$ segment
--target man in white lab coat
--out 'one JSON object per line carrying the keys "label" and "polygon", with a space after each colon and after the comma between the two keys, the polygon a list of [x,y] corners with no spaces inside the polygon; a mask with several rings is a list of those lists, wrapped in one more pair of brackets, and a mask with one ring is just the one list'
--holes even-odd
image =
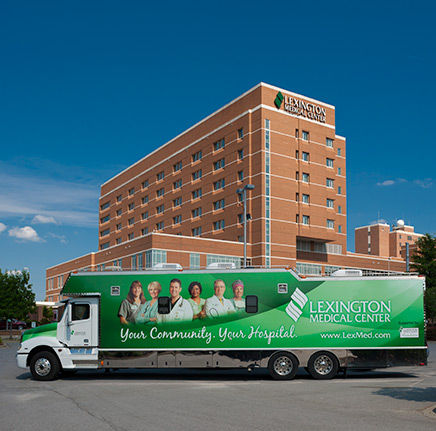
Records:
{"label": "man in white lab coat", "polygon": [[235,313],[236,311],[233,305],[230,300],[224,298],[224,295],[226,287],[224,281],[220,279],[214,281],[214,296],[208,298],[206,302],[205,307],[206,316],[213,318],[224,316],[231,313]]}
{"label": "man in white lab coat", "polygon": [[182,289],[181,285],[181,281],[178,279],[173,279],[170,283],[170,314],[157,314],[157,323],[173,322],[186,321],[191,321],[193,318],[193,310],[189,302],[180,296],[180,293]]}

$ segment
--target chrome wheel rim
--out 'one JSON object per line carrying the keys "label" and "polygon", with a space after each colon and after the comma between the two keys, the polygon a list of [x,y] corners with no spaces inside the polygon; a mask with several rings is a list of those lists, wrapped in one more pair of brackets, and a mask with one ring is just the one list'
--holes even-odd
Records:
{"label": "chrome wheel rim", "polygon": [[325,355],[319,355],[321,356],[317,357],[314,363],[314,368],[317,373],[321,375],[326,375],[330,373],[333,369],[334,363],[333,365],[333,361],[329,356]]}
{"label": "chrome wheel rim", "polygon": [[274,361],[274,370],[277,374],[281,376],[285,376],[291,373],[293,369],[293,364],[290,358],[286,356],[281,356]]}
{"label": "chrome wheel rim", "polygon": [[35,371],[39,376],[44,377],[48,375],[50,373],[51,369],[51,364],[49,360],[45,358],[39,358],[35,363]]}

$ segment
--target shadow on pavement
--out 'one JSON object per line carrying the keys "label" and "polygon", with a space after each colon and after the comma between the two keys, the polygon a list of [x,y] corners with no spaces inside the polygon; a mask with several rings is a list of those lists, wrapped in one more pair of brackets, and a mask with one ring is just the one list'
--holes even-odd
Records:
{"label": "shadow on pavement", "polygon": [[436,388],[434,387],[421,388],[417,387],[408,387],[400,388],[381,388],[373,393],[377,395],[388,396],[395,399],[412,401],[425,402],[436,402]]}
{"label": "shadow on pavement", "polygon": [[[142,380],[153,381],[164,380],[179,381],[214,381],[218,382],[245,381],[274,381],[266,369],[255,369],[250,372],[244,369],[219,369],[215,370],[193,369],[148,369],[144,370],[136,369],[123,369],[115,371],[95,370],[82,370],[72,374],[60,374],[59,380],[84,381],[100,380],[115,381],[138,381]],[[374,381],[389,378],[410,378],[416,376],[407,373],[381,370],[381,371],[360,372],[356,371],[348,372],[346,380],[355,382],[365,379]],[[313,379],[305,370],[300,369],[293,381],[305,381],[309,380],[320,385],[324,382]],[[17,380],[33,380],[32,375],[28,372],[17,376]],[[344,376],[341,372],[334,380],[343,380]],[[277,383],[290,382],[285,380]]]}

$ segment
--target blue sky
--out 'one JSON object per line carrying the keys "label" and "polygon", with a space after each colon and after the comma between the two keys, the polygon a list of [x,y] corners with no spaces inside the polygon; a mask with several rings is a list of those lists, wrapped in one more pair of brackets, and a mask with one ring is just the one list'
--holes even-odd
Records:
{"label": "blue sky", "polygon": [[336,106],[336,133],[347,138],[347,165],[348,249],[354,251],[354,228],[380,219],[392,224],[400,217],[421,233],[436,231],[435,165],[436,155],[433,128],[435,122],[436,68],[434,21],[436,14],[436,3],[431,1],[347,1],[189,2],[162,1],[151,6],[145,1],[40,2],[3,0],[0,5],[0,143],[0,269],[29,268],[37,299],[44,299],[45,268],[98,249],[98,188],[106,180],[233,99],[262,81]]}

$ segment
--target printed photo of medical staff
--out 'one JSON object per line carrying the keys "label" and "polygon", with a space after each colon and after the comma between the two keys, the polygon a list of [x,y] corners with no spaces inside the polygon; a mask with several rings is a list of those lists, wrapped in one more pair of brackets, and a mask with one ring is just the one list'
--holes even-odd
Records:
{"label": "printed photo of medical staff", "polygon": [[138,314],[142,307],[146,302],[141,283],[137,280],[132,282],[126,299],[123,300],[121,304],[118,312],[118,316],[121,324],[125,325],[131,323],[135,323]]}
{"label": "printed photo of medical staff", "polygon": [[192,281],[187,288],[190,297],[186,299],[182,297],[182,283],[180,279],[174,277],[169,284],[169,312],[165,314],[159,312],[158,305],[160,296],[162,292],[162,285],[157,281],[150,282],[147,287],[147,292],[151,299],[147,300],[140,281],[133,281],[126,299],[121,302],[118,313],[121,325],[134,324],[138,325],[174,322],[184,322],[199,319],[213,319],[234,314],[239,315],[245,311],[244,284],[242,280],[238,279],[233,282],[231,286],[233,296],[229,299],[224,297],[227,287],[224,279],[216,279],[213,284],[214,295],[206,299],[201,297],[203,290],[202,284],[198,281]]}
{"label": "printed photo of medical staff", "polygon": [[170,312],[167,314],[160,314],[158,311],[157,318],[157,322],[160,323],[174,322],[187,321],[193,320],[193,310],[189,302],[181,296],[182,284],[179,279],[175,278],[176,279],[171,280],[169,289],[170,293]]}
{"label": "printed photo of medical staff", "polygon": [[158,297],[162,290],[162,288],[159,282],[154,281],[149,284],[147,289],[152,299],[144,303],[136,316],[136,323],[147,323],[156,322],[157,318],[158,306]]}
{"label": "printed photo of medical staff", "polygon": [[236,312],[235,307],[229,299],[224,298],[226,287],[225,282],[221,279],[217,279],[214,283],[214,295],[206,300],[205,309],[206,316],[210,318],[215,318],[227,315]]}

